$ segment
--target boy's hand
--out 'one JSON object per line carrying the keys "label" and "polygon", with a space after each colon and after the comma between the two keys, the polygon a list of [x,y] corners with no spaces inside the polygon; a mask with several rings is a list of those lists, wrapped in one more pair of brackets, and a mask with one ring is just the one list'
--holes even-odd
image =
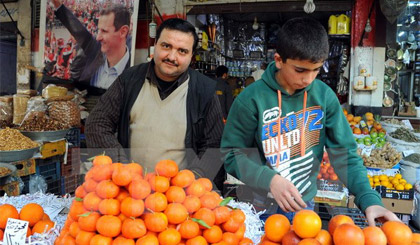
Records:
{"label": "boy's hand", "polygon": [[373,205],[368,207],[365,211],[369,226],[375,226],[375,219],[377,219],[381,222],[390,221],[401,221],[394,213],[381,206],[377,205]]}
{"label": "boy's hand", "polygon": [[280,208],[285,212],[295,212],[307,207],[306,204],[301,197],[300,193],[295,186],[291,182],[277,174],[272,178],[270,185],[270,191],[274,197]]}

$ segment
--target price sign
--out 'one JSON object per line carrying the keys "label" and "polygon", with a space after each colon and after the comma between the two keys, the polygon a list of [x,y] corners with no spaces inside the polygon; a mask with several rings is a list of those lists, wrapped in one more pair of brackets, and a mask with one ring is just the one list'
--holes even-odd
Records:
{"label": "price sign", "polygon": [[20,220],[11,218],[9,218],[7,222],[4,234],[3,241],[5,245],[16,245],[25,244],[26,237],[28,229],[29,222],[27,221]]}

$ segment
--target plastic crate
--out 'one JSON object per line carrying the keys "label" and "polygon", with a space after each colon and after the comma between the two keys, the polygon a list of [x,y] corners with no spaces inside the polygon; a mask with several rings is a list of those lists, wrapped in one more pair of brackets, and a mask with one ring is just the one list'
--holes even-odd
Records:
{"label": "plastic crate", "polygon": [[[331,215],[332,217],[336,215],[346,215],[353,219],[353,220],[355,224],[356,225],[362,228],[369,226],[367,220],[365,216],[361,211],[360,209],[354,208],[337,207],[333,207],[329,206],[328,208],[327,206],[328,211]],[[382,223],[377,223],[377,226],[380,226],[381,224]]]}
{"label": "plastic crate", "polygon": [[61,175],[61,165],[60,158],[56,159],[57,158],[52,158],[50,159],[43,159],[43,161],[39,161],[37,160],[36,170],[36,174],[43,176],[47,181],[50,180],[52,181],[59,180]]}
{"label": "plastic crate", "polygon": [[68,149],[67,159],[67,163],[65,164],[64,165],[64,160],[61,161],[61,176],[68,176],[75,175],[80,173],[80,167],[81,163],[80,154],[80,148],[76,147],[73,147]]}
{"label": "plastic crate", "polygon": [[76,174],[76,175],[67,176],[63,176],[61,180],[62,182],[62,186],[61,184],[62,189],[61,193],[62,195],[69,194],[74,195],[74,193],[77,187],[83,184],[83,175]]}
{"label": "plastic crate", "polygon": [[65,138],[66,138],[67,142],[71,144],[71,146],[76,147],[80,147],[80,128],[71,128],[67,134]]}

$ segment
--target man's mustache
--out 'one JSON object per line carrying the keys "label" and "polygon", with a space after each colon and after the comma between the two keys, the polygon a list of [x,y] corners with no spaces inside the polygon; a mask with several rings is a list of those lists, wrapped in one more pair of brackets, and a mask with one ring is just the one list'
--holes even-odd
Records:
{"label": "man's mustache", "polygon": [[176,66],[178,66],[178,64],[174,61],[168,59],[164,59],[163,62],[170,63]]}

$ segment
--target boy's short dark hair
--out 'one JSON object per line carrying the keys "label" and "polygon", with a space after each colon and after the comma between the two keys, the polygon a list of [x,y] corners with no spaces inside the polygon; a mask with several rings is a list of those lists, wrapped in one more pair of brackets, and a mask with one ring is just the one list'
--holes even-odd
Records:
{"label": "boy's short dark hair", "polygon": [[278,38],[276,51],[284,62],[288,59],[305,60],[309,60],[313,62],[322,62],[328,58],[329,49],[328,36],[325,29],[317,20],[306,17],[301,17],[299,18],[294,18],[289,20],[283,25],[278,34]]}
{"label": "boy's short dark hair", "polygon": [[216,69],[216,77],[218,78],[223,76],[223,74],[228,73],[228,68],[226,66],[220,65],[222,66],[218,66]]}
{"label": "boy's short dark hair", "polygon": [[120,29],[122,26],[126,25],[130,28],[130,22],[131,16],[129,10],[124,6],[120,4],[116,4],[108,7],[102,10],[101,9],[100,15],[107,15],[113,13],[114,13],[114,26],[116,31]]}
{"label": "boy's short dark hair", "polygon": [[182,31],[180,32],[189,33],[193,36],[194,40],[193,47],[193,52],[196,48],[198,43],[198,36],[195,31],[195,27],[192,24],[185,20],[177,18],[170,18],[172,19],[168,19],[161,23],[159,27],[156,32],[156,42],[160,37],[161,33],[164,29]]}

